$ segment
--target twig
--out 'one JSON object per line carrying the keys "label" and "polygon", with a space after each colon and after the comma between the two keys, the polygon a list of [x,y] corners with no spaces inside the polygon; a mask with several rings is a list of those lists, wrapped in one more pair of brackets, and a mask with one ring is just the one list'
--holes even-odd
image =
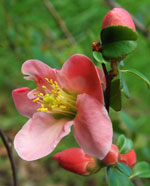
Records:
{"label": "twig", "polygon": [[[138,31],[142,33],[145,38],[146,36],[146,39],[150,40],[150,30],[148,29],[139,21],[133,16],[132,17],[132,18],[136,27]],[[113,8],[120,8],[121,7],[117,2],[116,4],[115,0],[106,0],[104,1],[107,6]]]}
{"label": "twig", "polygon": [[53,5],[50,0],[43,0],[43,2],[46,7],[55,19],[61,29],[66,37],[70,43],[72,45],[76,44],[76,42],[71,33],[67,27],[64,21],[63,21]]}
{"label": "twig", "polygon": [[108,112],[109,113],[110,99],[111,86],[111,82],[113,78],[112,74],[107,72],[107,71],[106,67],[104,63],[102,63],[102,67],[105,75],[106,81],[106,89],[104,94],[105,96],[105,105],[106,109]]}
{"label": "twig", "polygon": [[15,163],[13,157],[12,151],[10,147],[9,143],[6,138],[5,135],[1,129],[0,130],[0,136],[3,142],[8,154],[8,156],[11,166],[13,178],[13,185],[16,186],[17,186],[17,176],[16,172]]}

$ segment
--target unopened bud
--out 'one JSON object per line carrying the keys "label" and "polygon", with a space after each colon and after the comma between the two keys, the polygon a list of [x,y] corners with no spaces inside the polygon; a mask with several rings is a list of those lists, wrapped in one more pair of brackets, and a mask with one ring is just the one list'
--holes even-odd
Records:
{"label": "unopened bud", "polygon": [[82,175],[88,175],[94,173],[100,168],[98,164],[96,159],[93,157],[89,155],[84,153],[84,151],[80,148],[71,148],[58,153],[53,156],[53,159],[59,162],[60,166],[69,171]]}
{"label": "unopened bud", "polygon": [[117,163],[118,162],[120,153],[117,146],[113,144],[112,145],[110,151],[108,153],[102,161],[103,164],[108,165],[113,165]]}
{"label": "unopened bud", "polygon": [[115,26],[120,25],[129,27],[133,29],[134,31],[135,29],[136,31],[135,26],[131,17],[129,13],[125,10],[121,8],[115,8],[113,9],[107,13],[102,24],[102,29],[104,29],[106,27],[111,26]]}
{"label": "unopened bud", "polygon": [[120,154],[119,158],[119,162],[120,161],[124,163],[128,166],[132,168],[133,168],[136,163],[136,154],[133,148],[131,151],[125,154]]}

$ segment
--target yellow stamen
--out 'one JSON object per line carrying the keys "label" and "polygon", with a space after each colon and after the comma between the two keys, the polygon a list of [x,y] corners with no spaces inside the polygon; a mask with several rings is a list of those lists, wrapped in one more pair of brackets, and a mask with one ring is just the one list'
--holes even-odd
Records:
{"label": "yellow stamen", "polygon": [[60,114],[65,116],[71,116],[71,117],[75,116],[77,111],[76,104],[76,99],[77,95],[76,94],[72,94],[60,88],[57,82],[58,81],[54,81],[51,79],[45,78],[45,80],[49,83],[50,87],[42,85],[43,90],[44,88],[43,92],[37,93],[37,96],[39,96],[32,101],[40,104],[41,106],[41,108],[37,109],[37,111],[44,112],[46,112],[54,114]]}
{"label": "yellow stamen", "polygon": [[38,96],[37,98],[34,99],[33,102],[36,102],[40,100]]}
{"label": "yellow stamen", "polygon": [[42,86],[43,89],[47,89],[47,87],[46,86]]}

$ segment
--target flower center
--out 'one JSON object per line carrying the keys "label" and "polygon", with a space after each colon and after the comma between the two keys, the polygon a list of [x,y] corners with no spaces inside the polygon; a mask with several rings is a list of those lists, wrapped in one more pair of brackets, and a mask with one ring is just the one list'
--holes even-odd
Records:
{"label": "flower center", "polygon": [[40,93],[35,94],[37,97],[32,101],[35,102],[36,102],[41,105],[41,108],[37,109],[37,111],[45,112],[54,114],[54,116],[59,117],[71,117],[71,118],[75,117],[76,113],[77,113],[76,102],[77,94],[72,94],[60,88],[57,82],[52,80],[52,79],[45,78],[45,79],[49,84],[51,88],[52,89],[47,88],[46,86],[42,86],[43,91]]}

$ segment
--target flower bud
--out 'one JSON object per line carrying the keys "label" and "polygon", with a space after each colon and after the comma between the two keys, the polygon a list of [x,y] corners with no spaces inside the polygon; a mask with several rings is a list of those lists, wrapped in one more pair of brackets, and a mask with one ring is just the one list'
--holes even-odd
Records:
{"label": "flower bud", "polygon": [[80,148],[71,148],[58,153],[53,156],[53,159],[59,162],[60,166],[69,171],[82,175],[88,175],[96,172],[99,168],[99,166],[96,159],[93,157],[89,155],[84,153],[84,151]]}
{"label": "flower bud", "polygon": [[117,146],[113,144],[112,145],[110,151],[108,153],[102,161],[102,163],[104,163],[106,165],[113,165],[117,163],[118,162],[120,153]]}
{"label": "flower bud", "polygon": [[121,8],[115,8],[113,9],[107,13],[105,17],[104,18],[102,25],[102,29],[104,29],[106,27],[111,26],[115,26],[120,25],[129,27],[133,29],[133,30],[137,30],[135,28],[135,26],[131,17],[129,13],[125,10]]}
{"label": "flower bud", "polygon": [[133,148],[131,151],[125,154],[120,154],[119,158],[119,162],[120,161],[124,163],[131,168],[133,168],[136,163],[136,154]]}

